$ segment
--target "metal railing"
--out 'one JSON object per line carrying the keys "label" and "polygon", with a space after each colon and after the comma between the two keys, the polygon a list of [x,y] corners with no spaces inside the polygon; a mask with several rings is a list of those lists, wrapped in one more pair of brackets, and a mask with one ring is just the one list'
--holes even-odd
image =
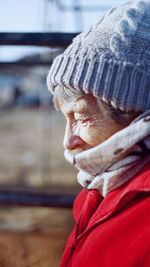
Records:
{"label": "metal railing", "polygon": [[55,194],[47,192],[43,192],[31,190],[23,190],[7,189],[1,188],[0,191],[0,205],[19,206],[39,206],[61,208],[72,208],[73,203],[75,198],[75,195],[67,194]]}
{"label": "metal railing", "polygon": [[57,47],[57,48],[61,47],[65,48],[66,47],[70,44],[72,40],[77,34],[78,33],[59,33],[55,32],[51,33],[29,33],[25,32],[21,33],[17,32],[18,33],[6,32],[2,32],[4,33],[0,33],[0,45],[22,45],[39,46],[52,47],[50,48]]}

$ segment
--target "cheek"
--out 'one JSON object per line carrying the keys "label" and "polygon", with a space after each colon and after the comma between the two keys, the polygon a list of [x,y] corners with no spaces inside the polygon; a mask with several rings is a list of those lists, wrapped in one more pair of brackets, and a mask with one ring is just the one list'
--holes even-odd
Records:
{"label": "cheek", "polygon": [[95,146],[101,143],[105,140],[102,129],[99,129],[102,127],[87,126],[89,127],[84,127],[80,129],[80,138],[85,141],[85,142],[91,146]]}
{"label": "cheek", "polygon": [[93,123],[90,124],[86,127],[84,127],[80,128],[80,135],[81,139],[83,139],[87,144],[91,146],[95,146],[100,144],[106,140],[113,134],[117,131],[118,131],[118,129],[114,131],[112,128],[112,125],[110,124],[106,121],[98,121],[94,123],[94,120]]}

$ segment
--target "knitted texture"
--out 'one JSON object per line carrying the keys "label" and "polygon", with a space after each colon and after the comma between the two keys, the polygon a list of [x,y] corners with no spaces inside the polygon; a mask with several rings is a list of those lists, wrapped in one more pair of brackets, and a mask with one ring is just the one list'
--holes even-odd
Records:
{"label": "knitted texture", "polygon": [[135,1],[126,3],[111,9],[93,26],[87,31],[80,34],[75,38],[73,39],[73,43],[66,49],[64,53],[56,57],[50,69],[47,79],[48,87],[53,93],[57,85],[62,85],[68,88],[74,88],[77,90],[83,90],[86,94],[91,93],[95,96],[99,96],[103,101],[111,103],[113,107],[118,108],[124,111],[145,111],[150,109],[150,0],[146,0],[144,1]]}

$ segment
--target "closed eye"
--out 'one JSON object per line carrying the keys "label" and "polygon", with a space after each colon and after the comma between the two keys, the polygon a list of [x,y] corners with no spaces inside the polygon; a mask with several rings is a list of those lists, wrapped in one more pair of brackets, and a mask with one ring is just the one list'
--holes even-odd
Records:
{"label": "closed eye", "polygon": [[88,125],[89,121],[88,119],[80,119],[78,120],[83,127],[86,127]]}

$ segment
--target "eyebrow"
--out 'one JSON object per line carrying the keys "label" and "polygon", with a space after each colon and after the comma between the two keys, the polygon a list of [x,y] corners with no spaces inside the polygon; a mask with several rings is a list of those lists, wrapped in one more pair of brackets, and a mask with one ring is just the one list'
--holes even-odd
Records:
{"label": "eyebrow", "polygon": [[73,113],[86,114],[88,113],[86,104],[83,102],[72,102],[71,104],[71,101],[69,106],[67,105],[66,104],[64,110],[62,109],[63,110],[59,109],[67,116],[71,116]]}
{"label": "eyebrow", "polygon": [[76,103],[74,110],[74,112],[79,113],[87,113],[86,103],[85,105],[85,103],[81,103],[79,106],[79,103]]}
{"label": "eyebrow", "polygon": [[82,109],[84,108],[80,108],[74,107],[75,108],[71,108],[69,109],[68,107],[68,109],[65,113],[67,117],[69,117],[73,115],[74,113],[83,114],[84,115],[88,113]]}

